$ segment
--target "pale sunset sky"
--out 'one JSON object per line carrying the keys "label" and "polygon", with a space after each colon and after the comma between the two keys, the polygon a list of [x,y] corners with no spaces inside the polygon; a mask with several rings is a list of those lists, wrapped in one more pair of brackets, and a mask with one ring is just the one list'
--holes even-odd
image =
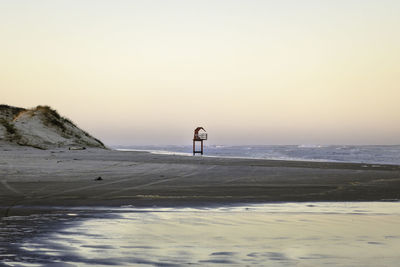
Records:
{"label": "pale sunset sky", "polygon": [[108,1],[102,0],[52,0],[44,1],[0,0],[0,103],[28,108],[40,105],[49,105],[109,145],[190,144],[194,128],[201,125],[209,132],[208,144],[400,144],[400,0],[284,0],[280,1],[256,0],[179,0]]}

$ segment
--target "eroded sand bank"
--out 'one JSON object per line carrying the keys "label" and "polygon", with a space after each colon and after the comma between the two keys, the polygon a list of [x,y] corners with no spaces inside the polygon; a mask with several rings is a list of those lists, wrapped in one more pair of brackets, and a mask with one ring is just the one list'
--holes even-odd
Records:
{"label": "eroded sand bank", "polygon": [[400,199],[400,166],[384,165],[332,163],[266,160],[193,157],[151,154],[146,152],[127,152],[97,149],[70,151],[65,149],[43,150],[24,147],[2,146],[0,150],[0,216],[16,214],[18,210],[44,206],[119,206],[124,205],[143,206],[210,205],[215,204],[284,201],[375,201]]}

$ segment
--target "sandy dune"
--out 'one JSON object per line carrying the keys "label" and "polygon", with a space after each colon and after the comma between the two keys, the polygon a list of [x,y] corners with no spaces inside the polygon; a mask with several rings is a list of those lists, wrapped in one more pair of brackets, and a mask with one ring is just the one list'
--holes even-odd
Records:
{"label": "sandy dune", "polygon": [[16,144],[44,149],[62,147],[76,146],[87,147],[93,147],[104,148],[103,143],[80,128],[68,119],[59,115],[57,111],[47,106],[38,106],[35,108],[27,109],[5,105],[0,105],[0,143],[8,142],[10,144]]}

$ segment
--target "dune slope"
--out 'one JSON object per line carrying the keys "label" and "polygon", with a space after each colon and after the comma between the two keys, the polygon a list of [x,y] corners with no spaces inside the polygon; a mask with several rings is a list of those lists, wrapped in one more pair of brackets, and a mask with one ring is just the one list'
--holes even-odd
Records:
{"label": "dune slope", "polygon": [[67,147],[76,146],[105,148],[103,143],[75,125],[72,121],[59,115],[57,111],[47,106],[40,106],[30,109],[19,108],[6,105],[0,105],[0,142],[46,149],[57,147]]}

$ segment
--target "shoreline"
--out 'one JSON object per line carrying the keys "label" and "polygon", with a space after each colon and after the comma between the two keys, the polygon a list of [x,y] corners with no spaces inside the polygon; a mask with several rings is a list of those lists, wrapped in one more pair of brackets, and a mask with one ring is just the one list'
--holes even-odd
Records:
{"label": "shoreline", "polygon": [[[197,156],[198,157],[212,158],[229,159],[241,159],[258,160],[285,161],[289,161],[312,162],[317,162],[330,163],[328,162],[336,163],[340,163],[363,164],[372,164],[383,165],[380,163],[370,163],[354,162],[350,162],[330,160],[319,160],[317,159],[313,160],[290,158],[262,158],[258,157],[230,156],[223,156],[205,155]],[[194,156],[190,153],[186,152],[178,152],[163,150],[152,150],[130,149],[120,149],[112,148],[112,150],[124,152],[145,152],[150,153],[156,155],[167,155],[187,157],[191,157]],[[393,165],[397,166],[397,164],[383,164],[386,165]]]}
{"label": "shoreline", "polygon": [[[341,203],[348,204],[371,203],[393,203],[400,204],[400,199],[386,199],[388,200],[370,201],[280,201],[260,202],[261,201],[250,202],[252,201],[242,202],[220,201],[218,202],[211,200],[207,202],[194,202],[179,202],[155,201],[137,202],[135,206],[131,205],[118,205],[104,206],[97,203],[93,205],[79,206],[74,206],[68,205],[64,206],[60,205],[50,206],[32,206],[28,205],[24,206],[16,206],[10,207],[9,211],[4,214],[0,218],[15,216],[27,216],[39,214],[65,214],[77,212],[81,213],[96,214],[102,213],[147,212],[149,211],[154,212],[159,210],[160,212],[175,211],[182,209],[205,210],[211,209],[226,208],[231,209],[241,207],[247,207],[255,205],[272,205],[295,204],[307,204],[313,206],[328,203]],[[273,210],[269,212],[276,213]]]}
{"label": "shoreline", "polygon": [[[200,157],[215,158],[238,159],[274,160],[283,161],[319,162],[347,163],[354,164],[360,164],[383,165],[400,165],[400,162],[386,159],[390,161],[373,161],[370,159],[358,160],[360,161],[349,159],[345,160],[322,158],[324,157],[308,158],[291,156],[287,155],[277,156],[270,155],[269,157],[265,156],[255,157],[257,156],[244,156],[246,155],[239,156],[223,155],[213,152],[212,149],[206,154]],[[129,148],[123,147],[113,146],[109,148],[117,151],[132,152],[148,152],[157,155],[173,155],[191,157],[194,155],[188,151],[181,151],[167,150],[168,146],[164,147],[151,148],[149,145],[148,148]],[[290,148],[294,147],[299,148],[308,148],[307,146],[291,145],[255,145],[251,146],[243,145],[238,146],[226,146],[229,148],[235,147],[238,148],[247,148],[256,149],[260,147],[267,147],[273,150],[277,147],[285,147]],[[385,147],[385,145],[360,145],[360,146],[345,145],[342,147],[355,147],[360,149],[368,147]],[[336,145],[328,145],[326,146],[319,146],[316,148],[341,147]],[[400,147],[400,145],[386,145],[388,147]],[[181,146],[177,146],[178,149],[183,147]],[[175,146],[171,146],[172,150]]]}
{"label": "shoreline", "polygon": [[163,207],[223,205],[261,203],[294,202],[363,201],[397,201],[400,197],[400,165],[329,162],[292,161],[238,158],[204,157],[192,157],[177,155],[154,154],[149,152],[131,152],[114,150],[94,149],[71,151],[64,149],[40,150],[29,147],[0,147],[2,151],[0,158],[0,217],[25,213],[38,207],[78,207],[82,206],[99,207],[119,207],[125,205],[140,207],[158,206]]}

